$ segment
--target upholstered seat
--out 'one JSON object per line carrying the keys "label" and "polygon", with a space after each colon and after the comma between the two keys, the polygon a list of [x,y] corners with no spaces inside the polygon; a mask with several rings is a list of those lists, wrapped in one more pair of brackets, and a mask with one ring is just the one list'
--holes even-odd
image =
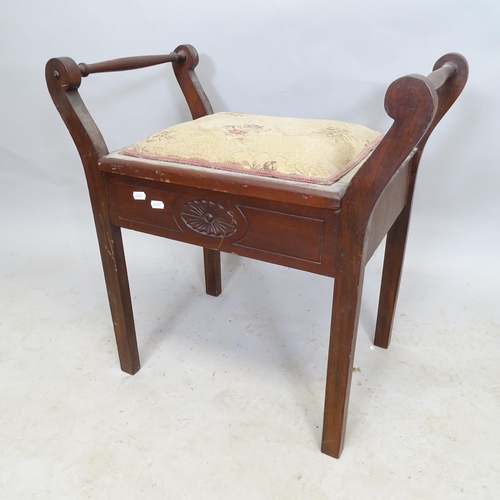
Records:
{"label": "upholstered seat", "polygon": [[154,160],[171,164],[179,164],[204,167],[259,176],[324,185],[331,185],[351,170],[365,161],[382,138],[382,134],[360,125],[336,121],[287,118],[237,113],[221,112],[176,125],[156,133],[134,145],[121,150],[120,154],[147,160]]}
{"label": "upholstered seat", "polygon": [[[130,229],[203,247],[206,293],[217,297],[222,291],[220,252],[227,252],[335,278],[325,397],[322,451],[338,458],[343,448],[365,265],[382,241],[387,241],[374,344],[385,349],[389,346],[402,268],[416,174],[427,138],[461,92],[468,77],[467,61],[459,54],[447,54],[437,61],[430,76],[409,75],[392,82],[385,95],[385,110],[394,121],[384,135],[359,125],[325,120],[309,120],[231,113],[214,113],[194,70],[199,56],[191,45],[180,45],[172,54],[113,60],[87,65],[65,57],[48,61],[45,74],[51,95],[77,146],[87,179],[121,366],[126,373],[135,374],[140,366],[121,230]],[[171,62],[194,121],[167,128],[133,145],[110,154],[104,139],[77,92],[83,77],[93,73],[134,69]]]}

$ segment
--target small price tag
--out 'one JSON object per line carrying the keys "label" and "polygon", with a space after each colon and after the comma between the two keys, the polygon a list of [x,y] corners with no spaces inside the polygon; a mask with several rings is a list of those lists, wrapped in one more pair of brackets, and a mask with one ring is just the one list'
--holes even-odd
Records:
{"label": "small price tag", "polygon": [[152,200],[151,203],[151,207],[154,209],[164,209],[164,203],[161,201],[156,200]]}
{"label": "small price tag", "polygon": [[133,194],[133,198],[136,200],[144,200],[146,199],[146,195],[145,192],[139,191],[134,191]]}

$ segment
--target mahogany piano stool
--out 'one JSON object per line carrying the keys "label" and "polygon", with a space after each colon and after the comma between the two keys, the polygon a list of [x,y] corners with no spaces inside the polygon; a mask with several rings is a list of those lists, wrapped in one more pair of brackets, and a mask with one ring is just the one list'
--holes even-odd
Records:
{"label": "mahogany piano stool", "polygon": [[[194,71],[199,57],[192,45],[181,45],[168,55],[123,58],[94,64],[78,64],[66,57],[50,59],[45,67],[49,92],[76,145],[85,171],[98,239],[121,367],[124,372],[135,374],[140,365],[121,231],[125,228],[203,246],[206,293],[217,297],[221,292],[220,252],[227,252],[335,278],[321,451],[338,459],[343,449],[355,346],[365,265],[387,235],[374,345],[385,348],[389,346],[403,262],[416,175],[422,151],[431,132],[460,94],[468,77],[467,61],[459,54],[451,53],[439,58],[429,76],[410,75],[397,79],[387,89],[384,106],[393,123],[384,135],[358,125],[326,120],[291,119],[232,113],[214,113]],[[110,154],[101,133],[86,108],[78,91],[82,78],[94,73],[136,69],[170,62],[194,120],[164,130],[135,145]]]}

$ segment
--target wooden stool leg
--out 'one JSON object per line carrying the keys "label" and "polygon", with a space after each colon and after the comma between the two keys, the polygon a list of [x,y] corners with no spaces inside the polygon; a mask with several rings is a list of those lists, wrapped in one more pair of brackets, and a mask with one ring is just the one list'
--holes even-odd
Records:
{"label": "wooden stool leg", "polygon": [[387,235],[382,279],[374,343],[377,347],[388,348],[391,340],[392,328],[403,266],[410,214],[410,205],[408,204],[398,217],[389,231]]}
{"label": "wooden stool leg", "polygon": [[204,248],[204,261],[205,277],[206,293],[216,297],[220,295],[222,291],[221,272],[220,251]]}
{"label": "wooden stool leg", "polygon": [[335,279],[331,331],[326,384],[323,431],[321,451],[326,454],[339,459],[344,443],[355,347],[362,290],[363,271],[359,268],[359,271],[350,276],[342,275]]}
{"label": "wooden stool leg", "polygon": [[[140,365],[136,335],[131,301],[127,271],[120,227],[108,225],[109,236],[107,239],[99,237],[99,241],[102,261],[113,323],[117,345],[121,369],[125,372],[133,375],[140,369]],[[100,236],[100,230],[97,235]]]}

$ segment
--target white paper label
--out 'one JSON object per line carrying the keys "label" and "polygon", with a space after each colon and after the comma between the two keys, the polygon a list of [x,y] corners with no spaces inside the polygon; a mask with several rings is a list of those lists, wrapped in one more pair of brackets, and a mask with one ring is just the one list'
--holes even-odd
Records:
{"label": "white paper label", "polygon": [[151,207],[154,209],[164,209],[164,203],[161,201],[156,200],[152,200],[151,203]]}
{"label": "white paper label", "polygon": [[144,200],[146,199],[146,195],[145,192],[139,191],[134,191],[133,194],[133,198],[136,200]]}

